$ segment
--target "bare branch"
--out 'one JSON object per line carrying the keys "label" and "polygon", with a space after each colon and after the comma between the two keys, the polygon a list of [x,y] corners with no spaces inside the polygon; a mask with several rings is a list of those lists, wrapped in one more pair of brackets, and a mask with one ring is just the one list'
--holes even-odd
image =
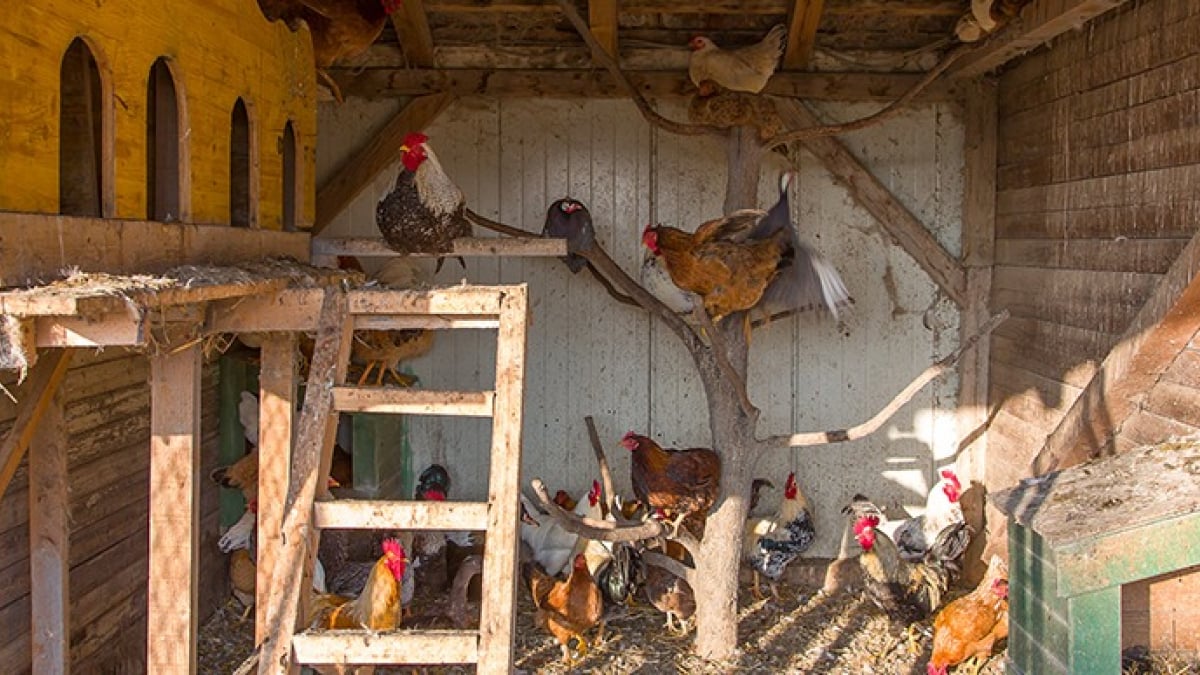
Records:
{"label": "bare branch", "polygon": [[703,134],[726,135],[726,130],[719,127],[704,125],[683,124],[662,116],[653,109],[630,79],[620,68],[616,60],[597,41],[588,24],[578,12],[571,0],[556,0],[568,20],[575,28],[592,52],[595,61],[606,68],[618,83],[624,87],[639,110],[651,125],[660,127],[667,131],[683,135],[699,135]]}
{"label": "bare branch", "polygon": [[930,366],[899,393],[888,404],[869,420],[849,429],[818,432],[811,432],[774,436],[761,441],[764,445],[780,447],[802,447],[843,442],[862,438],[874,432],[921,389],[932,380],[948,372],[967,351],[976,345],[981,338],[989,334],[1001,323],[1009,317],[1009,310],[1002,310],[981,327],[977,333],[964,340],[957,350]]}
{"label": "bare branch", "polygon": [[622,292],[627,294],[642,307],[648,311],[659,316],[669,328],[679,336],[688,350],[694,353],[705,348],[695,331],[685,321],[653,295],[630,277],[611,259],[603,248],[597,244],[590,249],[579,251],[578,254],[585,258],[598,272],[606,277]]}
{"label": "bare branch", "polygon": [[596,280],[600,283],[613,299],[621,303],[635,307],[642,308],[633,298],[619,292],[606,277],[597,271],[595,267],[588,263],[588,270]]}
{"label": "bare branch", "polygon": [[614,508],[615,489],[611,471],[597,430],[592,416],[588,415],[584,419],[592,447],[598,463],[605,493],[605,501],[608,513],[612,515],[618,523],[628,522],[618,510]]}
{"label": "bare branch", "polygon": [[542,507],[554,521],[567,531],[586,538],[600,541],[621,542],[630,542],[641,541],[665,536],[667,528],[660,521],[648,519],[635,525],[620,525],[611,521],[599,521],[567,512],[551,500],[542,481],[535,477],[531,482],[531,486]]}
{"label": "bare branch", "polygon": [[968,53],[975,50],[974,46],[963,45],[949,52],[915,84],[901,96],[874,114],[845,123],[818,126],[783,132],[765,141],[762,145],[768,150],[787,143],[807,140],[820,137],[833,136],[859,130],[879,123],[897,114],[914,99],[917,95],[931,84],[957,60]]}
{"label": "bare branch", "polygon": [[510,236],[518,238],[540,238],[540,234],[528,231],[491,220],[467,208],[465,212],[466,217],[478,226]]}

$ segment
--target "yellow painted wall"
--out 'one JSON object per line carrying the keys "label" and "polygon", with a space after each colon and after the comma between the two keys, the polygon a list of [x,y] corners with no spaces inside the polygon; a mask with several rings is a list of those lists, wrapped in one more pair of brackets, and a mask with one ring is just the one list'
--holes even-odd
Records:
{"label": "yellow painted wall", "polygon": [[310,37],[305,28],[293,34],[282,22],[268,23],[252,0],[8,0],[0,26],[0,211],[58,213],[58,176],[59,76],[62,56],[74,38],[84,36],[98,63],[115,122],[115,217],[146,219],[145,117],[148,74],[157,57],[169,58],[183,110],[185,185],[191,185],[182,196],[184,221],[200,223],[227,223],[229,218],[229,153],[231,112],[239,95],[246,102],[257,147],[250,171],[257,176],[258,226],[278,230],[282,220],[282,158],[280,141],[286,120],[292,120],[300,149],[297,153],[299,220],[303,227],[312,222],[314,210],[315,114],[315,80]]}

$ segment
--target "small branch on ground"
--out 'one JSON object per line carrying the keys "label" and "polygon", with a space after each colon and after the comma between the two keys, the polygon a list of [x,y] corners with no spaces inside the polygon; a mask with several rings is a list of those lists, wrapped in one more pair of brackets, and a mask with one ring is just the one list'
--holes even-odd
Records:
{"label": "small branch on ground", "polygon": [[994,316],[980,328],[978,332],[964,340],[957,350],[930,366],[901,391],[882,409],[866,422],[848,429],[818,432],[810,432],[773,436],[759,442],[765,445],[777,447],[803,447],[836,443],[860,439],[874,432],[929,382],[950,371],[966,352],[976,345],[981,338],[989,334],[1010,316],[1007,308]]}

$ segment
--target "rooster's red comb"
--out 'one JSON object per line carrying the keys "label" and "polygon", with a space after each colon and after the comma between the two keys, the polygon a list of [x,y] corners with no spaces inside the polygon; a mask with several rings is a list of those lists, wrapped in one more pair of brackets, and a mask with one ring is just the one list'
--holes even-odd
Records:
{"label": "rooster's red comb", "polygon": [[396,538],[388,538],[383,540],[382,547],[384,554],[390,554],[397,557],[403,558],[405,554],[404,548]]}
{"label": "rooster's red comb", "polygon": [[428,141],[428,137],[424,134],[420,132],[411,132],[405,136],[402,146],[410,148],[410,149],[425,143]]}
{"label": "rooster's red comb", "polygon": [[876,528],[879,524],[879,518],[873,515],[869,515],[861,518],[855,523],[854,530],[856,536],[861,535],[865,530]]}

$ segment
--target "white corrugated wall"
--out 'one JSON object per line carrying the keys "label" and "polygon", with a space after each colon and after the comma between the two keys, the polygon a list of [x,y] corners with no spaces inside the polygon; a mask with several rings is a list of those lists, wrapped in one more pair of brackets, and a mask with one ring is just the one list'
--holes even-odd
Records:
{"label": "white corrugated wall", "polygon": [[[636,277],[641,262],[640,231],[650,221],[689,228],[720,213],[725,185],[724,148],[718,139],[677,136],[648,127],[628,101],[503,100],[471,99],[455,102],[427,131],[439,159],[477,213],[539,232],[549,203],[568,194],[588,204],[602,242],[615,260]],[[525,482],[538,475],[550,486],[581,493],[597,474],[582,417],[593,414],[607,447],[618,484],[628,490],[628,463],[616,441],[629,428],[650,433],[666,445],[706,445],[709,441],[705,399],[689,357],[668,329],[639,310],[616,303],[586,271],[574,276],[556,259],[475,259],[468,259],[466,273],[449,259],[436,282],[529,283],[532,313],[526,381],[523,475]],[[857,303],[839,325],[807,315],[756,331],[751,348],[750,397],[762,410],[761,434],[830,429],[853,425],[872,415],[931,362],[957,347],[958,312],[921,270],[811,157],[802,153],[793,213],[806,238],[838,266]],[[816,506],[820,536],[814,555],[834,555],[844,531],[838,510],[856,492],[864,492],[882,504],[920,507],[939,467],[953,460],[956,380],[950,377],[924,389],[874,437],[849,444],[780,451],[762,460],[759,473],[781,487],[788,470],[797,470],[799,483]],[[959,252],[963,169],[961,119],[952,105],[928,105],[908,111],[886,123],[848,137],[844,141],[955,255]],[[489,420],[414,418],[409,435],[418,469],[434,459],[451,469],[457,498],[482,498],[486,491]],[[493,331],[441,333],[433,353],[411,364],[426,388],[483,388],[493,386]],[[396,103],[350,104],[322,110],[318,184],[398,107]],[[375,236],[374,205],[395,178],[395,168],[386,172],[321,236]],[[764,170],[759,200],[764,208],[774,201],[783,157],[772,156]],[[874,111],[869,105],[825,105],[820,112],[841,121]],[[662,112],[683,120],[683,108],[663,105]]]}

